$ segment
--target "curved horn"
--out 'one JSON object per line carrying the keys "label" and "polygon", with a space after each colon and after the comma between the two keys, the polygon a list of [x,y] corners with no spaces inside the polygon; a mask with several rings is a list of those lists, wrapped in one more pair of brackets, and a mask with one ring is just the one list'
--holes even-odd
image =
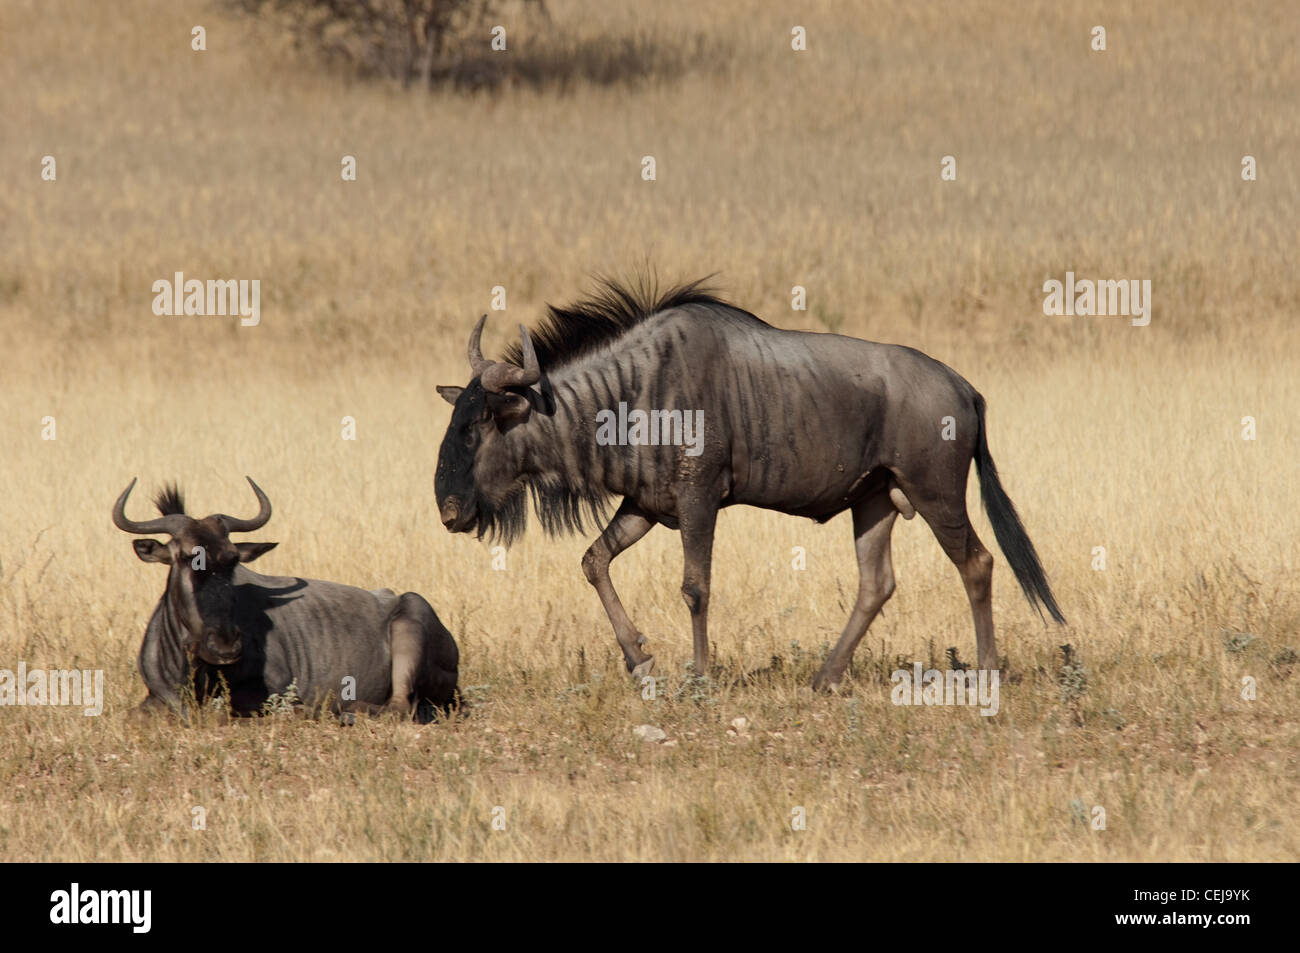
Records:
{"label": "curved horn", "polygon": [[217,514],[225,525],[228,532],[250,532],[259,529],[266,524],[272,513],[270,501],[265,494],[249,476],[245,477],[256,495],[259,502],[259,513],[253,519],[240,519],[231,517],[224,514]]}
{"label": "curved horn", "polygon": [[164,533],[175,536],[191,521],[189,517],[182,514],[173,514],[139,522],[130,520],[125,514],[125,504],[137,481],[134,477],[131,482],[118,498],[113,509],[112,517],[114,525],[121,530],[133,534],[146,535]]}
{"label": "curved horn", "polygon": [[529,333],[524,326],[520,325],[523,364],[522,368],[527,379],[523,384],[530,385],[539,382],[541,375],[540,367]]}
{"label": "curved horn", "polygon": [[519,367],[506,363],[494,363],[481,374],[481,382],[485,390],[501,393],[508,387],[527,387],[540,381],[540,366],[528,332],[521,324],[521,349],[523,366]]}
{"label": "curved horn", "polygon": [[468,357],[472,372],[472,377],[480,376],[494,363],[484,358],[481,349],[481,336],[487,315],[485,314],[480,317],[471,334],[468,347]]}

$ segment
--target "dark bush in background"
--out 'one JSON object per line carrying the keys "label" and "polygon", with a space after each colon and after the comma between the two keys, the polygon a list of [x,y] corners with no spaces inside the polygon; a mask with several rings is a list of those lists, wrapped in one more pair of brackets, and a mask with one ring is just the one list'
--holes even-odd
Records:
{"label": "dark bush in background", "polygon": [[[545,0],[228,0],[235,8],[264,19],[273,19],[292,34],[298,47],[313,50],[365,77],[389,77],[409,86],[451,85],[462,88],[496,87],[508,81],[529,86],[566,86],[577,79],[602,85],[641,80],[656,75],[677,76],[696,63],[717,61],[705,55],[701,36],[668,46],[644,35],[577,40],[554,29]],[[507,26],[508,53],[491,50],[491,28],[499,23]],[[532,43],[518,44],[517,24],[528,24]]]}

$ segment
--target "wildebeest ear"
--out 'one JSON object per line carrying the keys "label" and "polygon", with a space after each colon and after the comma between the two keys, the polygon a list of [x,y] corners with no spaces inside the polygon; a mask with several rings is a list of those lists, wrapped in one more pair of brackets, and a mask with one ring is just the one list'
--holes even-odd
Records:
{"label": "wildebeest ear", "polygon": [[235,544],[241,562],[245,563],[250,562],[258,558],[266,552],[276,547],[278,542],[240,542]]}
{"label": "wildebeest ear", "polygon": [[499,423],[510,423],[522,421],[528,417],[532,408],[528,397],[521,394],[508,392],[506,393],[489,393],[487,401],[488,407],[492,415]]}
{"label": "wildebeest ear", "polygon": [[154,562],[170,564],[172,560],[170,549],[167,545],[153,539],[132,539],[133,547],[139,559],[146,562]]}
{"label": "wildebeest ear", "polygon": [[458,386],[438,385],[436,388],[437,392],[449,403],[454,405],[465,389]]}

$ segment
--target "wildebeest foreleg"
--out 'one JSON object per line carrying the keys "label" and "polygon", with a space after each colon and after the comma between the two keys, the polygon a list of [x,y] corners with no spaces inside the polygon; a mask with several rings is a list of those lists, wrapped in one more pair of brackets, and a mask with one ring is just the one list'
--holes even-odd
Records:
{"label": "wildebeest foreleg", "polygon": [[829,690],[838,685],[860,641],[883,605],[894,593],[895,583],[892,567],[891,534],[898,512],[888,493],[879,493],[860,501],[852,509],[856,553],[859,569],[859,589],[853,610],[841,636],[813,681],[814,690]]}
{"label": "wildebeest foreleg", "polygon": [[717,512],[717,506],[708,502],[689,503],[679,500],[679,528],[681,533],[684,553],[684,571],[682,592],[691,614],[693,631],[694,667],[696,675],[707,675],[709,670],[709,649],[707,633],[707,616],[709,600],[712,550]]}
{"label": "wildebeest foreleg", "polygon": [[654,665],[654,657],[642,651],[645,639],[632,624],[612,584],[609,573],[609,565],[615,557],[641,539],[654,525],[653,521],[626,497],[601,535],[587,550],[582,561],[584,575],[596,589],[622,649],[628,671],[637,678],[650,674]]}
{"label": "wildebeest foreleg", "polygon": [[180,706],[178,697],[170,703],[151,692],[140,704],[128,712],[128,716],[134,720],[147,720],[154,716],[176,713]]}

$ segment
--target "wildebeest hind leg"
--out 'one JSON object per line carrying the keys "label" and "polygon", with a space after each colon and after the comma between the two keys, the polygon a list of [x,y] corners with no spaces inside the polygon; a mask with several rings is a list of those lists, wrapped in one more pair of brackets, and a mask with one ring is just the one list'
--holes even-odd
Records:
{"label": "wildebeest hind leg", "polygon": [[892,567],[891,534],[898,511],[886,491],[861,500],[852,510],[856,552],[859,569],[859,587],[855,605],[841,636],[813,681],[814,690],[829,690],[838,685],[860,641],[883,605],[893,594],[895,583]]}
{"label": "wildebeest hind leg", "polygon": [[435,720],[438,712],[456,704],[458,699],[459,651],[454,639],[427,601],[417,593],[407,592],[400,597],[389,624],[392,659],[392,696],[387,707],[423,724]]}
{"label": "wildebeest hind leg", "polygon": [[392,694],[387,706],[387,711],[400,713],[409,718],[414,715],[416,700],[413,693],[417,667],[420,661],[422,645],[422,634],[420,625],[413,620],[399,616],[390,621],[390,632],[392,663]]}
{"label": "wildebeest hind leg", "polygon": [[999,667],[991,605],[991,592],[993,557],[982,545],[973,528],[969,528],[966,560],[958,565],[970,602],[976,631],[979,669],[992,671]]}
{"label": "wildebeest hind leg", "polygon": [[982,544],[969,520],[964,503],[964,496],[951,498],[960,501],[945,505],[921,500],[909,493],[910,498],[931,529],[943,549],[959,571],[969,599],[975,628],[979,670],[993,670],[999,668],[991,605],[991,590],[993,557]]}
{"label": "wildebeest hind leg", "polygon": [[652,528],[654,522],[634,504],[625,498],[601,535],[588,549],[583,557],[582,566],[585,577],[596,589],[624,655],[627,669],[635,677],[647,676],[654,667],[654,657],[641,651],[645,640],[632,624],[612,584],[609,573],[609,566],[613,559],[640,539]]}

